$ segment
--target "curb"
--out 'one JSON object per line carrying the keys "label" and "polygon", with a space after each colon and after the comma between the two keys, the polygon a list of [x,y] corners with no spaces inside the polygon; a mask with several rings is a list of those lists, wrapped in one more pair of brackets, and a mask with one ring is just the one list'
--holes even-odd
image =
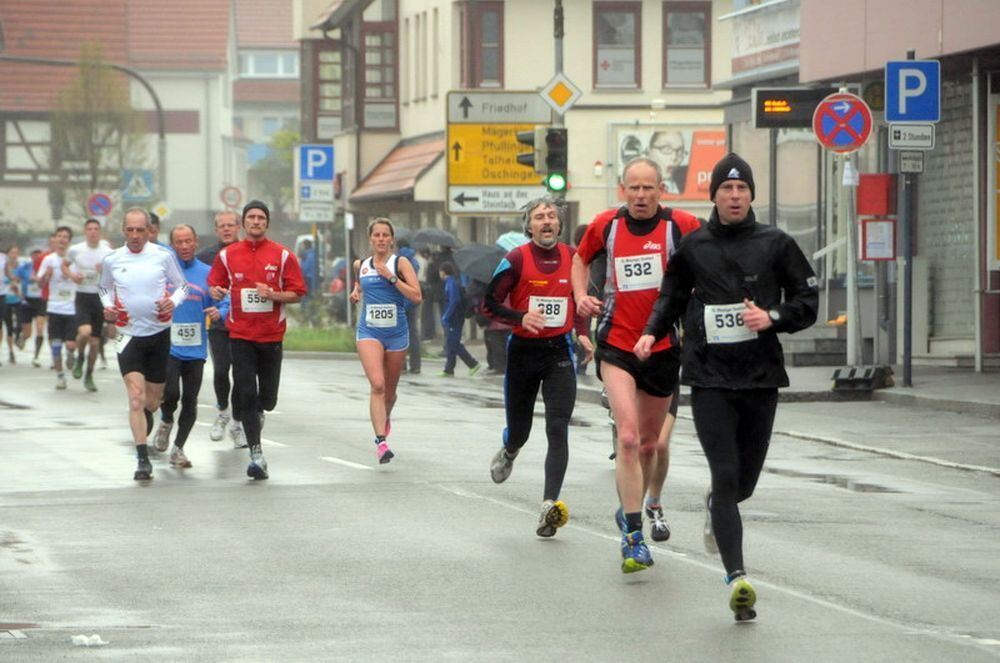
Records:
{"label": "curb", "polygon": [[889,391],[878,390],[873,393],[873,399],[895,405],[919,408],[927,408],[963,414],[970,414],[987,418],[1000,419],[1000,404],[975,401],[966,401],[925,396],[911,393],[904,393],[894,390]]}

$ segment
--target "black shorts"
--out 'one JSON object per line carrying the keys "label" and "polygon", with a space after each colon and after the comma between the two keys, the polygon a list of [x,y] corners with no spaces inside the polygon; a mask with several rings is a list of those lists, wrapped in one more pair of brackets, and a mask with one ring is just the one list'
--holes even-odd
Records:
{"label": "black shorts", "polygon": [[60,341],[75,341],[77,332],[76,329],[75,316],[68,314],[49,313],[48,318],[47,327],[49,342]]}
{"label": "black shorts", "polygon": [[89,325],[91,328],[91,335],[94,337],[99,337],[102,331],[104,322],[104,308],[99,295],[95,293],[85,293],[77,292],[75,301],[76,315],[76,322],[77,326]]}
{"label": "black shorts", "polygon": [[142,374],[148,383],[164,383],[166,379],[166,374],[170,348],[170,329],[166,329],[156,334],[142,337],[131,337],[123,351],[118,351],[118,360],[120,371],[123,376],[129,373],[138,372]]}
{"label": "black shorts", "polygon": [[22,304],[22,308],[27,309],[30,313],[30,319],[33,319],[37,317],[43,317],[47,315],[46,310],[47,304],[46,300],[39,298],[34,298],[28,297]]}
{"label": "black shorts", "polygon": [[665,398],[674,394],[679,381],[680,357],[678,348],[672,348],[654,353],[645,361],[640,361],[635,355],[605,343],[599,343],[596,354],[597,360],[597,376],[601,380],[601,363],[605,362],[626,371],[635,381],[637,389],[641,390],[654,397]]}

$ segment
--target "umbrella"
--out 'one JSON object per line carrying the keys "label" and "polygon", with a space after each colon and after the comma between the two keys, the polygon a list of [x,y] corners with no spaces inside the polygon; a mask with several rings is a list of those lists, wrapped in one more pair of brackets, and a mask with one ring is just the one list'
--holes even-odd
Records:
{"label": "umbrella", "polygon": [[522,231],[509,231],[499,236],[495,243],[499,247],[500,247],[506,251],[509,251],[530,241],[530,240]]}
{"label": "umbrella", "polygon": [[487,283],[491,280],[493,272],[497,265],[505,254],[503,250],[495,246],[490,246],[479,244],[469,244],[461,247],[454,252],[454,259],[462,274],[473,280]]}
{"label": "umbrella", "polygon": [[401,240],[410,241],[412,233],[410,229],[405,227],[394,227],[394,237],[397,241]]}
{"label": "umbrella", "polygon": [[460,244],[456,236],[449,232],[438,228],[428,227],[430,228],[422,228],[413,234],[411,240],[411,246],[417,249],[421,249],[429,245],[438,245],[444,247],[458,247]]}

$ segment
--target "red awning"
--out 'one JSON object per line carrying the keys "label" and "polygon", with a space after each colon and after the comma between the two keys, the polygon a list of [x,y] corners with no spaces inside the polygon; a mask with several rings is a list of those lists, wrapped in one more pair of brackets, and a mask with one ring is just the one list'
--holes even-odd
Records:
{"label": "red awning", "polygon": [[444,153],[446,143],[443,133],[436,133],[431,135],[408,139],[398,143],[382,161],[369,173],[349,198],[352,203],[372,202],[389,199],[412,199],[414,188],[419,177],[431,167]]}

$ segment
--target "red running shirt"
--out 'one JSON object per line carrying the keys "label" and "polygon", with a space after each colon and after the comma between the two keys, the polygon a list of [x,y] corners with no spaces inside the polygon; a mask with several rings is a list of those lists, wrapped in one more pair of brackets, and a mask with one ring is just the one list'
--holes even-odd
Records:
{"label": "red running shirt", "polygon": [[230,312],[226,322],[230,337],[261,343],[282,341],[286,328],[284,304],[260,298],[256,291],[256,283],[266,283],[277,291],[290,291],[300,295],[306,294],[307,290],[298,260],[294,254],[283,246],[268,239],[254,242],[248,238],[221,248],[212,266],[206,281],[209,287],[216,286],[229,289],[231,301]]}
{"label": "red running shirt", "polygon": [[[576,252],[585,264],[602,257],[607,261],[607,267],[603,298],[604,304],[598,323],[598,340],[624,351],[631,353],[645,326],[657,297],[669,256],[676,250],[678,238],[699,228],[700,224],[696,217],[686,212],[661,207],[656,218],[642,221],[630,220],[625,207],[599,213],[588,226]],[[669,349],[677,340],[670,334],[653,345],[652,352]]]}
{"label": "red running shirt", "polygon": [[546,320],[544,329],[535,335],[519,325],[513,328],[513,334],[527,338],[550,338],[566,334],[574,327],[575,307],[570,279],[572,253],[570,248],[562,243],[557,243],[559,266],[555,272],[547,273],[542,271],[536,261],[531,242],[513,249],[521,254],[521,266],[520,277],[510,292],[510,308],[520,311],[529,310],[541,310]]}

